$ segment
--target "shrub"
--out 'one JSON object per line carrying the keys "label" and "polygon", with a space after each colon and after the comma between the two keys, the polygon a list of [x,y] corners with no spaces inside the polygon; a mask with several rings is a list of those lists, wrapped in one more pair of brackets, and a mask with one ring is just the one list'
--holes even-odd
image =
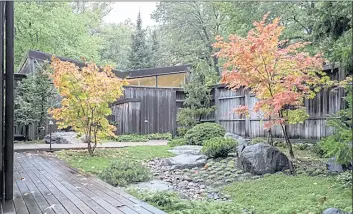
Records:
{"label": "shrub", "polygon": [[191,200],[183,199],[177,194],[173,192],[165,192],[167,191],[159,192],[146,192],[130,190],[129,193],[146,202],[157,207],[166,212],[170,214],[249,214],[254,212],[251,210],[242,209],[239,205],[233,202],[212,202]]}
{"label": "shrub", "polygon": [[172,134],[170,133],[151,133],[153,134],[148,134],[146,137],[150,140],[172,140]]}
{"label": "shrub", "polygon": [[316,143],[314,144],[310,147],[310,151],[317,155],[319,157],[323,157],[324,153],[324,152],[319,144],[320,143]]}
{"label": "shrub", "polygon": [[353,139],[352,132],[353,125],[352,124],[352,107],[353,103],[352,96],[352,86],[346,87],[347,93],[345,100],[347,103],[347,108],[337,112],[335,116],[327,121],[327,125],[334,128],[334,133],[327,137],[322,140],[319,145],[324,153],[325,157],[335,157],[338,163],[343,164],[349,164],[352,160],[352,143]]}
{"label": "shrub", "polygon": [[353,171],[352,170],[348,170],[344,172],[339,174],[336,178],[336,181],[344,187],[347,187],[352,188],[352,179],[353,173],[352,175]]}
{"label": "shrub", "polygon": [[220,125],[215,123],[202,123],[197,125],[191,129],[186,132],[185,138],[190,145],[203,145],[203,142],[212,138],[217,137],[222,137],[224,136],[226,132],[224,128]]}
{"label": "shrub", "polygon": [[283,142],[279,141],[275,141],[273,144],[274,146],[279,147],[286,148],[286,144]]}
{"label": "shrub", "polygon": [[235,150],[237,143],[236,141],[230,138],[218,137],[217,137],[204,141],[202,152],[207,156],[216,158],[219,157],[224,157],[228,156],[228,153]]}
{"label": "shrub", "polygon": [[120,135],[114,139],[116,140],[114,141],[121,142],[147,142],[149,140],[146,136],[142,135],[133,134],[129,134],[127,135]]}
{"label": "shrub", "polygon": [[185,138],[176,138],[168,142],[168,145],[172,147],[180,146],[188,144],[187,143],[187,142]]}
{"label": "shrub", "polygon": [[129,160],[119,160],[112,162],[110,166],[104,169],[98,176],[106,182],[114,186],[125,186],[132,183],[147,181],[151,179],[151,174],[148,168],[144,166],[140,163]]}
{"label": "shrub", "polygon": [[297,144],[293,144],[293,148],[300,150],[305,150],[309,148],[309,145],[306,143],[295,143]]}

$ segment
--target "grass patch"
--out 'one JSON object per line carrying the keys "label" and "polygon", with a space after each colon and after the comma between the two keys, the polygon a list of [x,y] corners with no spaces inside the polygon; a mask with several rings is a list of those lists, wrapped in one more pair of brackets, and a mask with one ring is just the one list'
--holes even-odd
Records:
{"label": "grass patch", "polygon": [[297,176],[289,176],[281,174],[276,174],[257,180],[250,180],[241,182],[237,182],[229,185],[224,188],[225,193],[231,196],[234,201],[246,207],[254,207],[257,214],[258,213],[271,214],[276,213],[280,214],[305,213],[321,213],[325,208],[334,207],[347,211],[352,211],[352,190],[349,188],[343,188],[338,185],[332,177],[314,177],[301,175]]}
{"label": "grass patch", "polygon": [[114,149],[96,149],[95,156],[89,156],[87,151],[81,150],[70,150],[60,151],[56,153],[58,157],[66,162],[73,167],[82,171],[95,174],[99,174],[100,173],[111,164],[111,162],[118,159],[140,161],[146,161],[154,158],[161,157],[161,158],[174,156],[174,154],[167,151],[171,148],[168,146],[136,146],[134,147],[130,147]]}

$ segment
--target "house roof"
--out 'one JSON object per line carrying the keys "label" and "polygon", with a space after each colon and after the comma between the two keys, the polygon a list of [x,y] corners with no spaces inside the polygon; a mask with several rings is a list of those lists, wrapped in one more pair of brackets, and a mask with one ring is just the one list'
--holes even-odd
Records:
{"label": "house roof", "polygon": [[[187,64],[185,65],[156,68],[143,69],[124,71],[124,72],[113,69],[112,71],[114,72],[117,77],[122,78],[126,78],[128,79],[144,77],[149,76],[156,76],[169,74],[174,73],[184,73],[188,71],[188,70],[191,66],[191,64]],[[28,51],[21,63],[20,66],[18,73],[26,73],[30,72],[29,65],[30,61],[27,59],[35,59],[41,61],[48,61],[50,62],[53,55],[53,54],[37,51],[29,50],[31,51]],[[59,56],[55,56],[58,58],[63,61],[65,61],[73,63],[80,67],[84,67],[85,63],[80,61],[69,58]]]}

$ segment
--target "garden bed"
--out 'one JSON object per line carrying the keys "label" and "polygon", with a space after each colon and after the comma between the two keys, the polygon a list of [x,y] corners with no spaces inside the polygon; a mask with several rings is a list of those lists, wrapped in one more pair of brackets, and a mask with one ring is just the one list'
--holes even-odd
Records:
{"label": "garden bed", "polygon": [[[118,149],[97,149],[95,156],[91,157],[84,151],[62,151],[57,153],[58,157],[64,160],[74,167],[84,172],[98,175],[115,160],[126,160],[138,163],[150,170],[150,180],[161,181],[168,185],[167,191],[152,193],[133,185],[127,185],[126,189],[132,194],[170,213],[187,213],[193,211],[193,213],[213,213],[223,207],[223,213],[250,213],[255,210],[255,213],[319,213],[329,207],[336,207],[346,211],[351,211],[352,203],[351,198],[352,192],[350,188],[344,188],[336,182],[336,175],[329,174],[325,167],[325,159],[320,158],[310,151],[295,149],[296,159],[294,163],[298,173],[297,177],[288,174],[290,172],[281,172],[274,174],[267,174],[259,176],[244,172],[236,167],[237,159],[233,156],[222,158],[207,158],[205,166],[181,169],[175,168],[162,164],[163,159],[174,156],[169,146],[138,146]],[[286,152],[285,148],[278,148],[284,152]]]}

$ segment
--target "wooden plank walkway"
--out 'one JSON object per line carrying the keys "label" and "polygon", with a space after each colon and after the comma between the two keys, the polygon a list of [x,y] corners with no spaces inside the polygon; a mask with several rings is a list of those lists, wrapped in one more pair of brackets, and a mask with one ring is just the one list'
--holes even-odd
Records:
{"label": "wooden plank walkway", "polygon": [[56,158],[34,153],[19,153],[15,152],[14,177],[14,199],[11,201],[6,201],[3,207],[4,214],[96,214],[164,214],[166,213],[146,203],[141,201],[126,193],[121,189],[110,185],[93,176],[87,177],[70,168],[64,163]]}

